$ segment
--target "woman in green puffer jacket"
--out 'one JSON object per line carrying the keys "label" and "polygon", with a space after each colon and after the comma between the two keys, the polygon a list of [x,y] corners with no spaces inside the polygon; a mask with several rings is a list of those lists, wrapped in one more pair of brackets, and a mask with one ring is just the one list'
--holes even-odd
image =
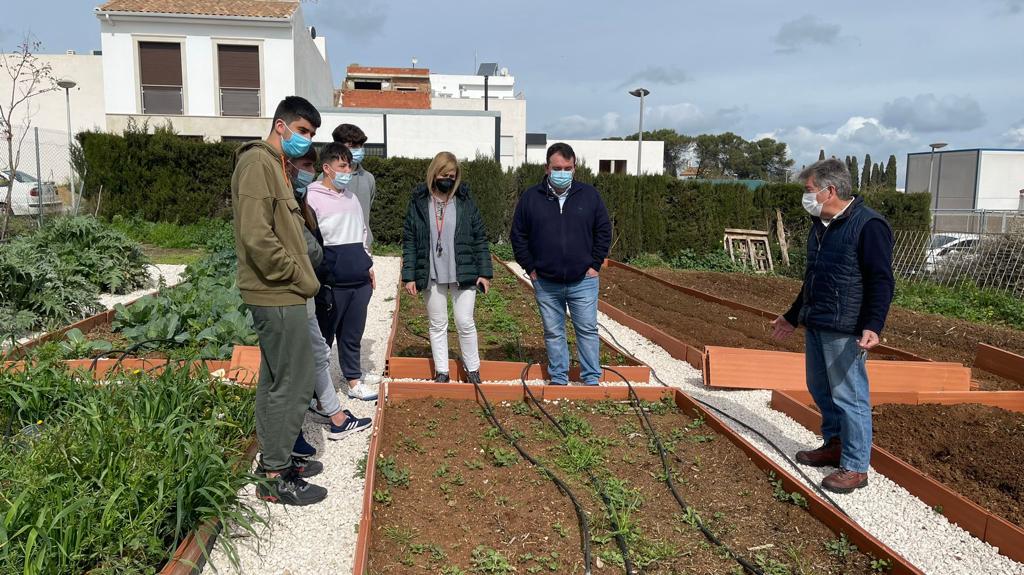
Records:
{"label": "woman in green puffer jacket", "polygon": [[451,296],[460,349],[470,382],[480,383],[478,339],[473,315],[477,290],[487,293],[493,273],[488,243],[481,215],[465,184],[461,183],[461,172],[457,159],[449,152],[439,152],[428,166],[425,184],[419,185],[412,195],[404,223],[402,280],[408,293],[414,295],[423,291],[429,319],[429,333],[435,370],[434,381],[448,382],[448,300]]}

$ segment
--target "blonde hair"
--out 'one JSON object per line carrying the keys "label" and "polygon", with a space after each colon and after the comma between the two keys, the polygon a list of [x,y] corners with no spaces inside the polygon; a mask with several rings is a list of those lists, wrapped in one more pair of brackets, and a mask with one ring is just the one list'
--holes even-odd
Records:
{"label": "blonde hair", "polygon": [[435,156],[428,167],[426,175],[426,182],[428,191],[434,190],[434,182],[438,175],[454,168],[456,175],[455,183],[452,189],[452,194],[456,193],[461,183],[461,169],[457,159],[452,153],[445,151],[441,151]]}

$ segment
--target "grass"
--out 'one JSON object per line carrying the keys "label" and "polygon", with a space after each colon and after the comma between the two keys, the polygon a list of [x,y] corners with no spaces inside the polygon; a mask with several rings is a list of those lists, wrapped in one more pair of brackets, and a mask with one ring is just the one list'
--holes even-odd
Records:
{"label": "grass", "polygon": [[165,248],[161,248],[144,244],[143,249],[143,253],[149,258],[152,263],[162,265],[190,265],[199,261],[205,254],[205,250],[190,248],[183,249]]}
{"label": "grass", "polygon": [[928,282],[916,282],[898,281],[893,304],[904,308],[987,324],[1007,326],[1017,329],[1024,329],[1024,299],[1002,290],[984,289],[971,285],[948,287]]}
{"label": "grass", "polygon": [[136,218],[125,218],[116,214],[110,221],[110,226],[120,231],[137,242],[164,249],[189,249],[204,248],[214,236],[226,237],[233,235],[232,224],[230,220],[206,220],[193,224],[181,224],[166,222],[150,222]]}
{"label": "grass", "polygon": [[[10,441],[0,442],[0,552],[0,573],[152,573],[161,566],[181,540],[205,520],[216,519],[252,531],[257,516],[236,497],[239,490],[257,480],[236,464],[254,428],[251,390],[219,384],[207,377],[191,376],[187,370],[169,369],[158,377],[140,374],[99,387],[73,377],[60,366],[41,363],[22,373],[0,372],[0,430]],[[231,539],[224,539],[231,561],[237,560]]]}

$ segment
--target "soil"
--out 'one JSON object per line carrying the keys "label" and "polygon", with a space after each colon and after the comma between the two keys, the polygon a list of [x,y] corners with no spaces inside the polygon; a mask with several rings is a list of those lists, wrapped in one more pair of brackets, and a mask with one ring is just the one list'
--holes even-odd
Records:
{"label": "soil", "polygon": [[[984,343],[1019,354],[1024,354],[1024,331],[978,323],[893,307],[890,312],[882,338],[882,343],[937,361],[953,361],[972,367],[978,343]],[[769,311],[781,313],[787,310],[800,290],[801,282],[787,278],[767,277],[738,273],[696,272],[658,268],[643,270],[671,282]],[[978,369],[973,369],[973,379],[978,381],[982,390],[1024,390],[1024,384],[1000,377]],[[627,277],[635,277],[629,271],[611,267],[601,275],[613,278],[615,272]],[[756,320],[755,325],[768,325],[765,319],[749,314],[750,319]],[[802,351],[802,340],[796,351]],[[725,345],[708,341],[711,345]]]}
{"label": "soil", "polygon": [[[526,362],[531,359],[542,363],[546,358],[543,330],[537,305],[532,293],[510,272],[502,265],[495,263],[491,287],[487,294],[477,293],[475,312],[479,351],[482,360]],[[431,357],[426,310],[423,295],[411,296],[402,287],[400,291],[399,317],[392,354],[401,357]],[[635,364],[602,342],[601,359],[602,365],[630,365]],[[449,304],[449,351],[458,351],[458,337]],[[575,339],[571,324],[567,317],[567,328],[571,359],[576,360]]]}
{"label": "soil", "polygon": [[[125,350],[134,345],[129,340],[119,333],[111,329],[112,324],[100,324],[95,326],[84,334],[87,340],[92,341],[105,341],[112,344],[114,350]],[[169,357],[167,353],[162,351],[148,351],[141,354],[137,352],[132,354],[130,357],[144,359],[166,359]],[[120,357],[121,354],[110,353],[111,356]]]}
{"label": "soil", "polygon": [[[572,505],[544,476],[524,461],[483,419],[479,405],[469,401],[420,399],[388,404],[381,454],[397,459],[397,467],[409,469],[409,485],[391,488],[378,469],[377,490],[387,488],[391,503],[374,503],[368,573],[509,573],[582,572],[579,531]],[[777,489],[743,452],[692,415],[683,414],[669,403],[650,404],[648,411],[663,442],[671,449],[670,464],[681,496],[724,543],[768,572],[781,572],[783,564],[795,573],[870,573],[868,556],[852,550],[841,559],[827,550],[825,544],[839,542],[835,534],[795,503],[781,501],[790,495]],[[663,471],[657,455],[648,449],[648,439],[628,404],[608,402],[547,404],[547,409],[569,430],[577,444],[600,452],[593,470],[621,511],[619,528],[626,532],[631,558],[648,573],[728,573],[738,567],[693,527],[659,477]],[[567,445],[535,408],[519,403],[498,405],[495,412],[506,429],[522,434],[521,445],[568,483],[590,517],[595,573],[622,573],[621,560],[604,505],[584,474],[570,469],[565,452]],[[479,545],[508,559],[509,568],[484,570],[473,563],[473,552]],[[511,466],[497,467],[491,453],[497,448],[505,449],[517,459]],[[465,484],[457,485],[453,478],[461,476]]]}
{"label": "soil", "polygon": [[1024,528],[1024,508],[1021,503],[1024,487],[1024,414],[995,407],[973,404],[943,405],[905,405],[887,404],[873,407],[874,443],[890,452],[988,510]]}

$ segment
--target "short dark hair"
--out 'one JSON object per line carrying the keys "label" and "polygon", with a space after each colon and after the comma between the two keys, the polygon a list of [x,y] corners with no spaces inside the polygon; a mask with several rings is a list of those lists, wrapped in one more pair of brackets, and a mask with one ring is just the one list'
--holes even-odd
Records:
{"label": "short dark hair", "polygon": [[357,126],[348,123],[337,126],[332,133],[332,138],[334,142],[350,145],[360,146],[364,145],[367,140],[366,134]]}
{"label": "short dark hair", "polygon": [[310,160],[315,164],[317,160],[317,151],[315,146],[310,146],[306,153],[298,158],[295,158],[295,160]]}
{"label": "short dark hair", "polygon": [[560,155],[566,159],[572,160],[573,164],[576,165],[576,156],[572,147],[564,142],[558,142],[553,144],[547,149],[546,158],[546,162],[549,166],[550,164],[551,157],[556,154]]}
{"label": "short dark hair", "polygon": [[288,96],[279,103],[274,114],[273,123],[280,119],[289,124],[299,119],[305,119],[315,128],[319,128],[321,124],[321,118],[320,114],[314,106],[307,100],[298,96]]}
{"label": "short dark hair", "polygon": [[325,145],[321,150],[319,154],[319,165],[332,163],[337,160],[344,160],[351,165],[352,159],[352,155],[350,150],[344,145],[339,142],[332,142]]}

